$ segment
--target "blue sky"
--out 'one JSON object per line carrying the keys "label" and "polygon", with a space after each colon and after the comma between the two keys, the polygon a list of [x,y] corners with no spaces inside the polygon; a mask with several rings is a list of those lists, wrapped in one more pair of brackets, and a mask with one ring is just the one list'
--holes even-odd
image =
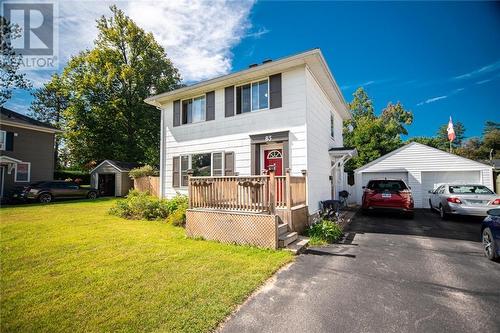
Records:
{"label": "blue sky", "polygon": [[[490,2],[423,2],[419,3],[405,2],[233,2],[212,4],[196,1],[182,4],[169,2],[154,4],[121,1],[115,2],[143,27],[154,34],[156,39],[165,47],[188,83],[246,68],[250,64],[269,58],[278,58],[317,47],[321,49],[347,101],[351,101],[353,90],[364,85],[379,112],[389,101],[399,101],[414,112],[415,119],[409,130],[410,136],[433,135],[440,125],[447,123],[449,116],[464,123],[469,137],[480,135],[486,120],[500,121],[500,3]],[[60,24],[62,63],[78,50],[91,45],[95,30],[86,28],[83,37],[81,27],[91,25],[96,16],[109,13],[106,8],[111,2],[90,3],[80,1],[79,16],[73,16],[75,4],[60,3]],[[21,111],[29,101],[29,94],[18,92],[8,106]],[[50,73],[30,73],[38,85],[44,82]],[[208,19],[211,15],[225,18],[223,23]],[[78,41],[70,37],[73,31],[80,31]]]}

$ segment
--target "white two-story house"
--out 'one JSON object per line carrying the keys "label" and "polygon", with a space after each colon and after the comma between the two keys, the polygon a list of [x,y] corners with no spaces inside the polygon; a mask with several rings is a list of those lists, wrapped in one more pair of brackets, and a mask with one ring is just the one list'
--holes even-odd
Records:
{"label": "white two-story house", "polygon": [[301,175],[303,171],[307,171],[307,202],[310,215],[319,209],[319,201],[336,198],[344,183],[343,165],[357,151],[343,147],[343,120],[351,118],[346,103],[320,50],[314,49],[309,51],[273,61],[269,60],[259,64],[250,65],[248,69],[147,98],[146,102],[157,107],[161,112],[161,143],[160,192],[163,197],[171,197],[177,194],[187,194],[187,171],[192,168],[195,176],[239,176],[259,175],[272,164],[276,167],[276,175],[282,175],[288,167],[292,175]]}

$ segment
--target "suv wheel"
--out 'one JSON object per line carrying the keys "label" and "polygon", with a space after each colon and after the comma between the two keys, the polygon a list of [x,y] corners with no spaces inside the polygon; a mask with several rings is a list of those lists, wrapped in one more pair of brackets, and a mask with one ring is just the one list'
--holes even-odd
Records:
{"label": "suv wheel", "polygon": [[97,193],[93,191],[92,191],[88,193],[87,196],[88,199],[96,199],[97,197]]}
{"label": "suv wheel", "polygon": [[484,253],[487,258],[491,260],[493,260],[498,259],[496,246],[491,232],[489,228],[485,228],[483,231],[482,236],[482,240]]}
{"label": "suv wheel", "polygon": [[52,195],[49,193],[43,193],[39,195],[38,200],[41,203],[50,203],[52,200]]}

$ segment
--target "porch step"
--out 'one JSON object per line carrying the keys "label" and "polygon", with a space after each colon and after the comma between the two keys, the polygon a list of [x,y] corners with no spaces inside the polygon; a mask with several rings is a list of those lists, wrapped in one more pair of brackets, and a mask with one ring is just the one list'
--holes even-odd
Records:
{"label": "porch step", "polygon": [[278,235],[281,236],[288,232],[288,224],[286,223],[282,223],[278,225]]}
{"label": "porch step", "polygon": [[298,237],[298,236],[297,232],[288,232],[284,234],[279,236],[279,247],[282,248],[286,247],[287,246],[291,243],[295,241]]}
{"label": "porch step", "polygon": [[296,255],[297,255],[304,251],[307,247],[309,242],[309,238],[302,236],[298,236],[298,238],[293,242],[286,247],[285,250],[289,251]]}

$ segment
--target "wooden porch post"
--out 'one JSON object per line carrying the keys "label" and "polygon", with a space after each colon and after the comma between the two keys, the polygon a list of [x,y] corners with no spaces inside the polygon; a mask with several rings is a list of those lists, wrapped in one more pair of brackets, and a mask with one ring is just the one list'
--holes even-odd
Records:
{"label": "wooden porch post", "polygon": [[276,190],[275,169],[274,165],[270,166],[269,167],[269,200],[270,212],[271,214],[275,214],[276,200],[276,194],[275,196]]}
{"label": "wooden porch post", "polygon": [[191,178],[193,174],[193,170],[192,169],[188,169],[186,172],[188,176],[188,208],[191,209],[192,207],[192,189]]}
{"label": "wooden porch post", "polygon": [[286,199],[285,197],[286,203],[286,205],[287,209],[291,209],[292,203],[291,183],[290,170],[291,172],[290,168],[286,168],[285,173],[286,177],[285,178],[285,191]]}
{"label": "wooden porch post", "polygon": [[305,186],[304,184],[305,198],[305,203],[308,207],[308,189],[307,174],[307,170],[303,169],[301,172],[304,178]]}

